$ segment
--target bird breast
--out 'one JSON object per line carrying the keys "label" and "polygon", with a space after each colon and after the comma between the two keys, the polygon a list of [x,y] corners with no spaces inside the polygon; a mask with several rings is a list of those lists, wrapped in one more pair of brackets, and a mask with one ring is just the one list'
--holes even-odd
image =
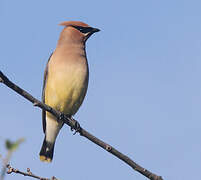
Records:
{"label": "bird breast", "polygon": [[45,102],[52,107],[68,115],[72,115],[76,113],[82,103],[86,93],[88,84],[88,67],[86,58],[82,56],[75,56],[74,59],[70,59],[66,58],[66,59],[61,58],[59,61],[55,59],[54,58],[50,60],[48,70],[48,75],[46,87],[45,92]]}

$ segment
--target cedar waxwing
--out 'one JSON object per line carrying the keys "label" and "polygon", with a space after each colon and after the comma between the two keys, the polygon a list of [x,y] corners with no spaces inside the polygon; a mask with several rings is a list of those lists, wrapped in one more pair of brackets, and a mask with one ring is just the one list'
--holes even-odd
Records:
{"label": "cedar waxwing", "polygon": [[[50,57],[46,66],[44,77],[42,99],[44,103],[61,112],[68,116],[73,116],[77,112],[83,101],[87,91],[89,74],[86,54],[85,47],[86,40],[94,33],[100,31],[99,29],[93,28],[86,24],[82,22],[76,21],[67,21],[59,24],[65,26],[60,35],[57,46],[55,50]],[[53,157],[54,147],[55,141],[58,134],[64,123],[53,116],[53,115],[48,112],[43,111],[42,114],[43,125],[43,129],[45,136],[42,147],[40,153],[40,160],[42,161],[51,162]]]}

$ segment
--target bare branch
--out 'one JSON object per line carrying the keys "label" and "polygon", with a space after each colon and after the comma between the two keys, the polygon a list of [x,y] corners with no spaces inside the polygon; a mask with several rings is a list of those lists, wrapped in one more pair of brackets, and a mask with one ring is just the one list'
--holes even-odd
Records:
{"label": "bare branch", "polygon": [[33,103],[34,105],[39,107],[46,111],[50,112],[52,114],[58,119],[62,120],[64,123],[68,125],[82,136],[86,137],[88,139],[104,149],[123,161],[135,170],[145,176],[151,180],[163,180],[162,177],[155,174],[142,167],[136,163],[131,159],[127,156],[120,152],[118,150],[106,143],[94,136],[81,127],[77,121],[72,118],[68,117],[60,112],[43,103],[35,98],[30,94],[19,87],[12,82],[0,71],[0,82],[4,83],[7,86],[21,95],[25,98]]}
{"label": "bare branch", "polygon": [[8,170],[7,169],[7,174],[9,174],[13,173],[20,174],[26,176],[32,177],[40,180],[59,180],[57,178],[53,176],[51,179],[47,178],[40,177],[36,175],[33,174],[30,170],[30,168],[27,168],[27,172],[23,172],[19,170],[12,167],[8,164],[7,166],[6,166]]}
{"label": "bare branch", "polygon": [[4,160],[3,158],[3,164],[1,172],[0,179],[3,180],[5,176],[6,172],[7,164],[9,163],[12,153],[11,149],[10,151],[9,149],[8,152],[5,158]]}

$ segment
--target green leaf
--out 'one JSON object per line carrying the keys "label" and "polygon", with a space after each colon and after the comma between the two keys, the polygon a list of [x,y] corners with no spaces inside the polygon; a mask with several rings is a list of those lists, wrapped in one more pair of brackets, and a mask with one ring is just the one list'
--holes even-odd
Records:
{"label": "green leaf", "polygon": [[25,141],[25,139],[23,138],[18,139],[17,141],[13,142],[8,139],[7,139],[5,143],[6,149],[10,151],[14,151],[18,148],[21,143]]}

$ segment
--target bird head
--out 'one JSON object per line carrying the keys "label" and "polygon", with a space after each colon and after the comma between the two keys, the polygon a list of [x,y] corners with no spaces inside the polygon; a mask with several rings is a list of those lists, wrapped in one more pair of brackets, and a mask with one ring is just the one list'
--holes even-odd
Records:
{"label": "bird head", "polygon": [[83,42],[85,43],[88,38],[93,34],[100,31],[99,29],[91,27],[89,25],[79,21],[66,21],[59,24],[60,25],[65,26],[65,27],[61,33],[61,37],[76,42]]}

